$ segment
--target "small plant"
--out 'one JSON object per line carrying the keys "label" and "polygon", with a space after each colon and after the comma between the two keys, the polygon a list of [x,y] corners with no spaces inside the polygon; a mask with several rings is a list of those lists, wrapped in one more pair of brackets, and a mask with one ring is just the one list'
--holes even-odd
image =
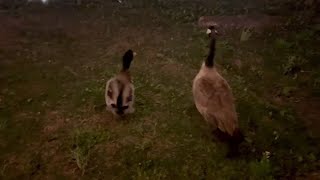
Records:
{"label": "small plant", "polygon": [[313,87],[317,89],[320,88],[320,74],[317,74],[314,76]]}
{"label": "small plant", "polygon": [[7,125],[8,120],[4,118],[0,118],[0,130],[5,129],[5,128]]}
{"label": "small plant", "polygon": [[285,86],[281,91],[280,95],[287,96],[285,97],[289,97],[298,89],[296,87],[292,86]]}
{"label": "small plant", "polygon": [[282,65],[283,73],[283,74],[288,75],[295,75],[301,71],[302,70],[302,66],[307,62],[305,60],[299,57],[295,56],[290,56],[289,55],[288,60],[285,64]]}
{"label": "small plant", "polygon": [[277,49],[283,49],[281,50],[290,49],[293,45],[293,44],[281,38],[279,38],[275,40],[274,45]]}
{"label": "small plant", "polygon": [[263,77],[263,72],[261,68],[260,67],[252,66],[251,65],[250,70],[256,77],[261,78]]}
{"label": "small plant", "polygon": [[244,28],[242,31],[240,39],[241,42],[246,41],[250,40],[249,39],[252,35],[252,28]]}
{"label": "small plant", "polygon": [[0,131],[4,129],[8,126],[9,120],[9,114],[1,112],[0,113]]}
{"label": "small plant", "polygon": [[272,170],[271,164],[269,159],[271,154],[270,152],[266,151],[265,151],[262,156],[261,160],[260,161],[252,162],[251,161],[250,165],[249,165],[252,176],[250,179],[265,179],[269,180],[273,179],[272,174],[271,176]]}

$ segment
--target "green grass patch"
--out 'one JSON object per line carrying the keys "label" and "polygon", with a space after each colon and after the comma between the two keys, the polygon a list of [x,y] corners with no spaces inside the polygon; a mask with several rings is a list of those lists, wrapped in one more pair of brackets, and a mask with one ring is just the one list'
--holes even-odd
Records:
{"label": "green grass patch", "polygon": [[86,169],[90,156],[90,154],[95,145],[99,144],[100,143],[105,140],[108,140],[110,137],[109,133],[104,131],[100,132],[95,130],[77,129],[72,135],[72,141],[71,139],[72,145],[71,152],[71,156],[75,161],[79,169],[84,173]]}

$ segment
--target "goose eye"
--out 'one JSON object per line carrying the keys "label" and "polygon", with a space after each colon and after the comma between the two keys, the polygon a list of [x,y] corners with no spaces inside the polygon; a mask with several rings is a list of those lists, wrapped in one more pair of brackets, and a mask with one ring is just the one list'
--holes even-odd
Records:
{"label": "goose eye", "polygon": [[116,104],[112,104],[110,105],[114,108],[116,108]]}
{"label": "goose eye", "polygon": [[123,106],[123,110],[129,109],[128,108],[128,106]]}

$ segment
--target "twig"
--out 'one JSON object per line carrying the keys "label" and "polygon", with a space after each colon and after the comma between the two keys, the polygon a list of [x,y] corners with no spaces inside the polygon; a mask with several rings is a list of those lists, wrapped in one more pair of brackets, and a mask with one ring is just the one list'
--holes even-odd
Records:
{"label": "twig", "polygon": [[67,66],[63,67],[69,72],[75,76],[78,76],[78,74],[69,67]]}

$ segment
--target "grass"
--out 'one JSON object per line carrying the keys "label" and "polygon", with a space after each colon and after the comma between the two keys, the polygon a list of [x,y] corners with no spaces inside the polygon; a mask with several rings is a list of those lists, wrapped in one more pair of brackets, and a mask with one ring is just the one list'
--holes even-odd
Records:
{"label": "grass", "polygon": [[94,147],[96,144],[100,143],[107,138],[107,134],[103,132],[97,132],[97,130],[81,130],[77,129],[72,136],[72,147],[71,151],[72,157],[76,162],[76,163],[80,170],[82,170],[84,174],[85,173],[85,169],[87,165],[89,157],[90,157],[90,152]]}
{"label": "grass", "polygon": [[272,169],[269,158],[269,152],[265,152],[263,155],[263,156],[260,161],[252,162],[251,161],[249,165],[250,169],[250,173],[251,172],[253,176],[250,178],[255,179],[273,179],[272,174]]}
{"label": "grass", "polygon": [[[319,137],[312,135],[312,128],[308,127],[306,122],[313,118],[308,114],[301,113],[318,107],[305,107],[302,102],[319,98],[318,47],[319,38],[312,28],[276,31],[270,30],[259,34],[249,31],[229,31],[218,39],[216,62],[220,72],[229,82],[235,96],[240,125],[246,136],[246,141],[241,145],[242,156],[235,160],[225,159],[226,149],[224,144],[213,141],[208,127],[194,107],[191,90],[192,82],[207,52],[207,39],[203,30],[196,27],[195,23],[199,16],[214,14],[237,14],[245,11],[246,7],[236,6],[234,1],[218,1],[214,3],[205,0],[198,3],[187,1],[141,1],[121,3],[116,2],[98,3],[76,7],[68,7],[56,5],[43,6],[29,6],[16,10],[15,14],[2,14],[4,19],[15,18],[16,26],[11,26],[8,22],[5,27],[13,38],[6,40],[7,46],[0,45],[0,73],[1,89],[0,100],[0,174],[3,179],[29,178],[34,179],[106,179],[240,179],[290,179],[296,177],[308,177],[311,173],[319,171]],[[105,81],[120,69],[122,54],[130,47],[138,53],[132,64],[132,72],[136,89],[135,113],[121,120],[115,120],[110,113],[94,109],[104,103]],[[291,73],[296,66],[305,71]],[[236,60],[241,63],[241,67],[236,65]]]}

